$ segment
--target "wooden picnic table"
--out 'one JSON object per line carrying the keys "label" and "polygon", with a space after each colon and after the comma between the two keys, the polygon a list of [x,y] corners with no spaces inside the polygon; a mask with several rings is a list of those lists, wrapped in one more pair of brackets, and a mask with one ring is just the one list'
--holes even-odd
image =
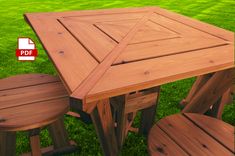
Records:
{"label": "wooden picnic table", "polygon": [[[117,155],[120,148],[118,148],[119,138],[115,136],[115,126],[109,98],[122,95],[126,95],[124,100],[128,100],[129,94],[137,91],[141,91],[174,81],[192,77],[199,76],[196,84],[194,84],[188,96],[184,102],[186,105],[183,112],[192,112],[205,113],[224,93],[231,86],[233,73],[234,61],[234,33],[181,15],[156,7],[145,7],[141,8],[129,8],[82,11],[75,11],[51,13],[25,13],[26,19],[35,31],[55,66],[71,97],[72,104],[75,105],[84,112],[90,114],[97,131],[103,150],[106,155]],[[138,98],[125,103],[141,106]],[[146,101],[147,96],[140,101]],[[144,114],[149,114],[149,110]],[[130,111],[133,107],[129,107]],[[152,111],[157,108],[155,106]]]}

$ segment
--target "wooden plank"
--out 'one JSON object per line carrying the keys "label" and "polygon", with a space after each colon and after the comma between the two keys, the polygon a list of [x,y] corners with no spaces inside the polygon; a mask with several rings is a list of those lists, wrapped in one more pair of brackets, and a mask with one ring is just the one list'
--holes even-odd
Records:
{"label": "wooden plank", "polygon": [[164,27],[149,20],[141,26],[139,30],[135,35],[131,41],[130,44],[145,42],[149,41],[160,40],[168,39],[169,38],[180,37],[176,32],[172,31],[171,30]]}
{"label": "wooden plank", "polygon": [[[77,145],[74,141],[70,141],[70,146],[68,146],[58,149],[54,149],[54,146],[53,145],[51,146],[41,148],[41,152],[43,156],[48,156],[61,155],[66,154],[77,151],[78,149],[76,145]],[[31,152],[27,153],[25,153],[20,156],[31,156]]]}
{"label": "wooden plank", "polygon": [[[153,14],[150,19],[151,19],[152,27],[158,29],[162,27],[162,31],[156,31],[156,34],[149,32],[152,34],[160,39],[165,39],[167,40],[153,42],[130,45],[126,48],[124,52],[118,57],[114,64],[118,64],[119,63],[139,60],[148,58],[155,57],[172,54],[181,52],[215,46],[227,44],[228,43],[220,38],[214,36],[207,33],[191,27],[184,24],[157,14]],[[140,40],[144,41],[145,39],[152,38],[145,31],[141,31],[139,36]],[[151,30],[149,27],[147,30]],[[229,43],[233,45],[233,42]],[[138,34],[135,35],[138,36]]]}
{"label": "wooden plank", "polygon": [[107,34],[111,37],[118,42],[120,42],[131,29],[138,21],[138,19],[133,19],[129,20],[121,20],[115,21],[101,22],[97,22],[95,25],[101,30]]}
{"label": "wooden plank", "polygon": [[[152,59],[120,65],[112,66],[103,76],[96,84],[87,96],[86,101],[92,101],[96,100],[100,98],[116,96],[137,90],[139,90],[152,87],[182,79],[204,74],[233,67],[234,65],[234,52],[232,54],[233,46],[229,46],[217,47],[203,50],[199,50],[195,52],[191,52],[169,56]],[[220,52],[223,51],[223,53]]]}
{"label": "wooden plank", "polygon": [[1,109],[0,111],[1,117],[5,120],[2,122],[0,122],[0,130],[14,131],[21,130],[26,130],[44,126],[57,120],[59,116],[62,116],[68,111],[69,107],[69,103],[68,98],[59,98],[52,100],[46,101],[29,104],[20,106],[21,107],[13,107],[5,109]]}
{"label": "wooden plank", "polygon": [[189,154],[185,151],[176,143],[170,138],[169,138],[167,134],[163,131],[156,125],[151,129],[151,130],[148,136],[148,151],[151,156],[169,156],[173,155],[188,156]]}
{"label": "wooden plank", "polygon": [[82,99],[83,99],[96,83],[102,76],[112,64],[113,62],[118,56],[126,46],[131,39],[132,39],[133,35],[137,32],[139,27],[148,20],[148,17],[152,14],[153,10],[151,10],[134,26],[122,40],[112,51],[106,58],[105,60],[98,65],[92,73],[88,76],[84,82],[80,85],[76,89],[71,96],[75,98]]}
{"label": "wooden plank", "polygon": [[132,44],[127,46],[124,50],[114,62],[114,64],[126,63],[135,61],[139,61],[150,58],[162,57],[176,54],[189,52],[194,51],[196,54],[197,50],[203,49],[212,48],[215,46],[219,46],[226,45],[226,43],[219,41],[221,40],[215,39],[209,39],[197,37],[192,37],[190,38],[175,38],[163,40],[159,40],[150,42],[146,42],[137,44]]}
{"label": "wooden plank", "polygon": [[204,113],[215,103],[216,103],[226,90],[229,89],[232,83],[233,71],[234,70],[233,68],[231,69],[224,70],[222,71],[216,72],[192,99],[188,105],[186,105],[182,112],[187,113],[185,112]]}
{"label": "wooden plank", "polygon": [[201,115],[190,113],[185,113],[184,115],[207,133],[212,137],[225,146],[231,151],[234,153],[234,127],[222,121],[215,119],[211,117]]}
{"label": "wooden plank", "polygon": [[25,16],[31,26],[35,31],[52,61],[57,69],[67,88],[70,93],[83,81],[98,64],[96,61],[78,42],[57,20],[49,17],[47,19],[43,16],[36,16],[33,14],[26,14]]}
{"label": "wooden plank", "polygon": [[51,83],[43,84],[26,87],[13,89],[9,90],[0,91],[0,104],[1,102],[0,110],[3,109],[18,106],[24,105],[25,104],[37,102],[44,101],[52,99],[55,99],[63,97],[68,97],[68,95],[62,83],[60,82],[53,82]]}
{"label": "wooden plank", "polygon": [[[172,31],[177,32],[180,36],[185,37],[198,37],[210,39],[217,39],[221,41],[225,42],[225,40],[218,37],[214,36],[214,34],[210,34],[205,31],[203,31],[199,29],[192,27],[191,26],[177,21],[177,19],[175,19],[167,18],[166,16],[157,14],[153,14],[155,15],[151,16],[151,19],[154,23],[159,24]],[[232,41],[231,44],[233,44]],[[226,43],[228,43],[227,41]]]}
{"label": "wooden plank", "polygon": [[15,156],[16,148],[16,132],[5,132],[1,131],[0,134],[0,155],[3,156]]}
{"label": "wooden plank", "polygon": [[232,42],[233,44],[234,38],[234,33],[230,31],[214,26],[200,21],[195,19],[190,18],[167,10],[157,7],[155,12],[161,15],[177,21],[190,26],[192,27],[216,36],[228,41]]}
{"label": "wooden plank", "polygon": [[97,106],[93,111],[91,115],[92,120],[94,125],[101,144],[104,155],[109,156],[114,156],[118,155],[118,149],[117,142],[114,129],[114,122],[113,122],[111,110],[109,100],[107,99],[100,101],[99,102]]}
{"label": "wooden plank", "polygon": [[125,113],[128,113],[137,111],[151,106],[155,104],[156,104],[157,93],[151,93],[146,95],[138,94],[140,95],[134,98],[127,96],[126,99]]}
{"label": "wooden plank", "polygon": [[62,18],[64,19],[60,19],[60,21],[73,36],[89,51],[92,56],[96,58],[99,62],[102,62],[104,58],[108,55],[117,44],[117,43],[108,36],[94,26],[92,22],[79,20],[74,20],[74,18]]}
{"label": "wooden plank", "polygon": [[122,12],[111,14],[113,13],[109,14],[100,14],[102,15],[98,14],[98,15],[96,14],[92,15],[88,16],[90,15],[80,16],[76,16],[76,14],[73,16],[67,17],[63,15],[63,19],[69,19],[75,21],[90,21],[91,23],[102,22],[116,21],[127,20],[137,19],[141,19],[147,11],[143,12],[139,11],[141,12],[127,12],[129,13]]}
{"label": "wooden plank", "polygon": [[216,141],[210,136],[194,124],[189,120],[183,116],[181,115],[174,115],[166,117],[162,120],[159,121],[157,125],[175,142],[182,148],[190,154],[188,155],[210,155],[219,156],[224,155],[228,156],[232,155],[232,152],[227,149],[222,145]]}
{"label": "wooden plank", "polygon": [[70,111],[65,114],[76,118],[80,118],[81,117],[80,114],[72,111]]}
{"label": "wooden plank", "polygon": [[42,84],[55,82],[59,82],[60,80],[59,78],[51,75],[43,74],[23,74],[21,75],[13,76],[5,78],[0,80],[0,91],[4,90],[17,88],[30,86]]}
{"label": "wooden plank", "polygon": [[93,16],[100,15],[115,14],[132,13],[143,13],[149,11],[151,9],[155,9],[155,7],[151,7],[147,6],[149,7],[145,7],[127,8],[118,8],[106,9],[88,10],[71,11],[57,12],[50,12],[32,13],[27,13],[24,15],[28,15],[36,17],[36,16],[38,17],[51,18],[55,18],[66,17],[87,16]]}

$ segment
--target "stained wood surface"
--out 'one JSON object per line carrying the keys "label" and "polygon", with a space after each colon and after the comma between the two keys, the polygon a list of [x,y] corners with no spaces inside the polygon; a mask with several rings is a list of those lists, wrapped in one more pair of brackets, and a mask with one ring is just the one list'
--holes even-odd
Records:
{"label": "stained wood surface", "polygon": [[114,122],[112,117],[111,108],[109,101],[109,99],[105,99],[100,101],[99,101],[96,108],[95,108],[91,114],[91,117],[101,144],[104,155],[109,156],[114,156],[118,155],[118,147],[117,140],[115,135]]}
{"label": "stained wood surface", "polygon": [[47,75],[43,74],[30,74],[28,75],[23,75],[10,77],[5,79],[1,79],[0,82],[4,87],[1,86],[0,97],[0,115],[1,119],[0,126],[0,130],[7,131],[27,130],[37,128],[51,123],[59,118],[62,115],[68,111],[69,107],[69,101],[68,94],[65,89],[63,85],[57,77]]}
{"label": "stained wood surface", "polygon": [[223,94],[231,87],[233,79],[234,73],[234,69],[227,69],[229,70],[220,71],[215,73],[200,90],[191,100],[185,107],[182,111],[182,112],[187,113],[185,112],[196,113],[205,113],[212,105],[216,103]]}
{"label": "stained wood surface", "polygon": [[[151,87],[182,79],[183,78],[187,78],[216,71],[225,69],[230,66],[233,66],[234,53],[230,53],[234,46],[226,46],[216,47],[204,50],[198,50],[197,53],[193,52],[190,52],[151,59],[134,62],[120,65],[113,66],[107,70],[107,71],[89,93],[87,96],[87,101],[92,101],[102,97],[113,96],[124,93]],[[220,52],[223,51],[223,53]],[[230,62],[227,61],[230,60]]]}
{"label": "stained wood surface", "polygon": [[0,144],[1,142],[0,149],[0,155],[5,156],[15,156],[16,148],[16,132],[5,132],[1,131],[0,134]]}
{"label": "stained wood surface", "polygon": [[94,101],[143,89],[190,77],[209,73],[234,67],[234,33],[181,15],[156,7],[145,7],[143,8],[130,8],[80,11],[76,11],[53,13],[29,13],[25,14],[26,19],[35,31],[53,62],[72,98],[83,100],[84,108]]}
{"label": "stained wood surface", "polygon": [[176,152],[179,155],[210,155],[219,156],[223,155],[226,156],[230,156],[234,154],[234,147],[233,149],[234,141],[234,130],[233,126],[216,119],[209,117],[201,115],[188,113],[183,115],[180,114],[169,116],[159,121],[151,130],[148,139],[148,147],[150,155],[155,155],[153,156],[162,155],[175,155]]}
{"label": "stained wood surface", "polygon": [[193,113],[189,114],[186,113],[185,115],[191,120],[199,127],[200,127],[207,132],[210,136],[215,138],[216,140],[220,142],[225,146],[232,151],[234,151],[234,141],[231,141],[231,138],[234,138],[234,127],[224,122],[213,119],[211,117],[194,114]]}

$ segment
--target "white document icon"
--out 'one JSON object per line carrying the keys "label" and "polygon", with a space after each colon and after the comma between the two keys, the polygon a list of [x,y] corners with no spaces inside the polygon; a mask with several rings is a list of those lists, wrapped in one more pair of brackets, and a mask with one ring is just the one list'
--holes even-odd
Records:
{"label": "white document icon", "polygon": [[35,60],[35,57],[33,52],[35,52],[36,48],[34,42],[29,38],[18,38],[18,60],[26,60],[24,61],[31,60]]}

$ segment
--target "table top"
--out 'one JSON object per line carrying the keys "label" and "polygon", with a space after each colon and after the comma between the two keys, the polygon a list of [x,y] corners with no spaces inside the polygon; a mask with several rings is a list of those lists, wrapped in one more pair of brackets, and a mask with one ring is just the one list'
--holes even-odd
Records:
{"label": "table top", "polygon": [[129,8],[100,10],[78,11],[51,13],[25,13],[26,19],[38,36],[72,97],[79,99],[86,100],[87,103],[102,99],[171,82],[182,79],[230,68],[234,66],[234,33],[181,15],[166,10],[158,7],[146,7],[142,8]]}
{"label": "table top", "polygon": [[156,124],[152,128],[148,136],[148,147],[150,155],[159,155],[163,156],[168,155],[179,155],[183,156],[196,155],[211,155],[215,156],[230,155],[234,155],[234,127],[220,120],[210,117],[204,115],[189,113],[179,114],[172,115],[162,119]]}

